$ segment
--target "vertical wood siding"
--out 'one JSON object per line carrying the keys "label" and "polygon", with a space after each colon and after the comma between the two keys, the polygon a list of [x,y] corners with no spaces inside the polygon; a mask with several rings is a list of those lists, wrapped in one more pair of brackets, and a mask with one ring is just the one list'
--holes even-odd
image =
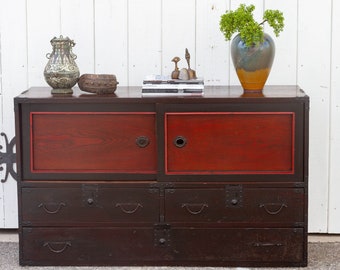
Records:
{"label": "vertical wood siding", "polygon": [[340,118],[340,53],[339,49],[340,47],[340,35],[339,31],[340,27],[340,1],[333,0],[332,5],[332,11],[331,16],[332,20],[331,37],[331,46],[330,59],[331,63],[330,86],[330,117],[329,121],[330,125],[330,140],[329,179],[329,206],[328,233],[340,233],[340,198],[339,194],[340,188]]}
{"label": "vertical wood siding", "polygon": [[[112,73],[116,75],[120,85],[140,86],[144,76],[148,74],[170,74],[174,67],[171,59],[176,55],[182,59],[179,63],[179,67],[186,67],[184,52],[187,47],[191,55],[191,65],[204,80],[207,85],[240,85],[230,59],[230,48],[219,30],[219,17],[226,9],[235,8],[241,3],[256,4],[256,17],[260,19],[264,9],[281,9],[285,16],[285,29],[279,38],[274,38],[276,45],[276,56],[268,84],[299,84],[311,98],[310,123],[310,161],[309,232],[321,232],[340,233],[340,198],[337,193],[340,188],[340,99],[340,37],[338,31],[340,27],[340,5],[338,0],[187,0],[16,0],[7,1],[0,0],[0,106],[1,122],[0,131],[6,133],[11,139],[14,135],[13,97],[31,86],[46,86],[43,76],[43,70],[47,62],[45,55],[51,51],[50,40],[55,36],[63,35],[75,40],[74,52],[77,56],[77,63],[81,73]],[[0,189],[0,228],[15,228],[17,224],[16,182],[10,178]],[[266,27],[266,31],[272,34],[271,28]]]}

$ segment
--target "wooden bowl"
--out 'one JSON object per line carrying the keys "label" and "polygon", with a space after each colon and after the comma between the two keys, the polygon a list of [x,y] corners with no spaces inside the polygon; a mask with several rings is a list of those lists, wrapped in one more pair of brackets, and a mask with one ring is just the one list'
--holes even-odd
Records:
{"label": "wooden bowl", "polygon": [[112,74],[85,74],[81,75],[78,81],[78,85],[81,90],[87,92],[99,94],[111,94],[115,92],[117,87],[118,82],[117,81],[116,76]]}

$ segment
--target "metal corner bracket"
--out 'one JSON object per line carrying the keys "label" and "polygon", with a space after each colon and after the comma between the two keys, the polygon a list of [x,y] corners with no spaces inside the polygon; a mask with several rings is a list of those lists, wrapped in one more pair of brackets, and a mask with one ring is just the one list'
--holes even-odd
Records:
{"label": "metal corner bracket", "polygon": [[[14,163],[16,163],[16,153],[14,153],[15,142],[15,138],[14,136],[10,142],[9,142],[6,134],[2,132],[1,131],[0,135],[4,137],[5,142],[6,146],[6,151],[4,152],[0,152],[0,172],[4,170],[3,166],[1,166],[1,164],[6,164],[6,168],[5,175],[4,179],[1,179],[1,183],[5,183],[7,180],[9,175],[11,175],[16,181],[17,179],[17,174],[14,169]],[[4,148],[0,144],[0,150]]]}

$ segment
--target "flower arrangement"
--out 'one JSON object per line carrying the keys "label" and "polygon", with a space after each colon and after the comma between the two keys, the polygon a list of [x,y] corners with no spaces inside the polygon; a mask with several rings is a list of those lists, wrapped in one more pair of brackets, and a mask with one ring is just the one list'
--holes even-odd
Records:
{"label": "flower arrangement", "polygon": [[230,40],[234,33],[239,33],[246,46],[251,46],[262,42],[264,37],[264,32],[263,25],[267,22],[273,29],[275,35],[279,37],[279,33],[283,31],[284,25],[284,17],[282,12],[278,10],[265,10],[262,21],[258,23],[254,18],[253,13],[255,9],[255,5],[249,5],[242,4],[234,11],[227,11],[221,16],[220,23],[220,30],[224,35],[226,40]]}

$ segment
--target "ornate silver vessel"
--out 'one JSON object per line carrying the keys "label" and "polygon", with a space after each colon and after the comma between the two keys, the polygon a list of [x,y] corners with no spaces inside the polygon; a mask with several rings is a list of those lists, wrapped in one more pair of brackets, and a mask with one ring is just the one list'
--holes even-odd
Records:
{"label": "ornate silver vessel", "polygon": [[52,53],[48,53],[46,56],[49,60],[45,68],[44,72],[44,76],[46,81],[52,88],[52,94],[72,94],[73,92],[72,88],[77,82],[79,78],[80,73],[77,65],[75,61],[77,57],[72,51],[72,49],[75,45],[75,42],[67,37],[60,36],[59,38],[55,37],[50,41],[53,48]]}

